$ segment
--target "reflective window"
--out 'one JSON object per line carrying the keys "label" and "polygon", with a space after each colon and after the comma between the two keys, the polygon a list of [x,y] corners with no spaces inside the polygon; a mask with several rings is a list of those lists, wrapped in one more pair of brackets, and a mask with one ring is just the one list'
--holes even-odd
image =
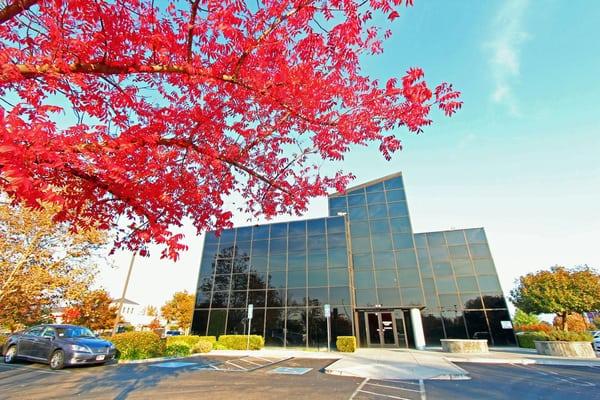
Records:
{"label": "reflective window", "polygon": [[398,286],[398,281],[395,270],[386,270],[382,271],[375,271],[376,277],[376,283],[379,288],[389,288]]}
{"label": "reflective window", "polygon": [[457,292],[457,289],[453,277],[446,277],[442,278],[436,278],[435,282],[439,293],[453,293]]}
{"label": "reflective window", "polygon": [[220,242],[223,243],[233,243],[235,239],[236,230],[234,229],[226,229],[222,231],[221,230]]}
{"label": "reflective window", "polygon": [[387,201],[390,203],[397,202],[405,201],[405,194],[403,190],[392,190],[386,192]]}
{"label": "reflective window", "polygon": [[348,286],[349,282],[348,270],[341,268],[334,269],[329,269],[329,285],[334,286]]}
{"label": "reflective window", "polygon": [[385,186],[386,190],[403,188],[402,176],[398,176],[384,181]]}
{"label": "reflective window", "polygon": [[286,286],[286,271],[271,271],[269,275],[270,278],[268,283],[269,287],[274,288],[285,288]]}
{"label": "reflective window", "polygon": [[243,291],[233,291],[230,293],[229,304],[228,308],[246,308],[247,304],[247,296],[248,292],[245,290]]}
{"label": "reflective window", "polygon": [[356,298],[357,306],[367,306],[372,307],[379,303],[377,303],[376,291],[372,289],[364,290],[356,289]]}
{"label": "reflective window", "polygon": [[361,254],[354,254],[352,255],[353,263],[354,268],[358,269],[362,269],[366,268],[371,269],[373,268],[372,254],[370,253],[365,253]]}
{"label": "reflective window", "polygon": [[331,249],[334,248],[346,247],[346,240],[345,233],[333,233],[335,234],[330,233],[327,236],[328,247]]}
{"label": "reflective window", "polygon": [[314,235],[324,235],[325,233],[325,219],[314,219],[312,220],[308,220],[307,223],[307,233],[309,236]]}
{"label": "reflective window", "polygon": [[319,287],[315,288],[308,288],[308,306],[320,306],[324,304],[328,304],[329,302],[328,287]]}
{"label": "reflective window", "polygon": [[374,272],[372,271],[355,271],[355,286],[360,289],[373,288],[375,287]]}
{"label": "reflective window", "polygon": [[402,250],[395,252],[396,260],[399,269],[408,269],[417,268],[417,261],[415,252],[411,250]]}
{"label": "reflective window", "polygon": [[459,291],[470,292],[478,292],[479,290],[475,277],[457,277],[456,280]]}
{"label": "reflective window", "polygon": [[268,267],[268,258],[266,257],[261,257],[255,256],[257,257],[252,257],[250,261],[251,269],[251,270],[261,272],[266,272]]}
{"label": "reflective window", "polygon": [[463,231],[464,230],[457,230],[453,231],[448,231],[444,232],[445,238],[449,246],[450,245],[466,245],[465,238]]}
{"label": "reflective window", "polygon": [[449,246],[449,251],[451,259],[455,260],[458,259],[469,259],[469,253],[467,247],[467,246],[460,245],[458,246]]}
{"label": "reflective window", "polygon": [[308,238],[307,247],[309,252],[312,251],[318,251],[316,252],[325,251],[326,249],[326,243],[325,236],[320,235],[318,236],[309,236]]}
{"label": "reflective window", "polygon": [[497,276],[493,275],[489,275],[491,276],[478,276],[479,285],[482,292],[495,291],[501,291],[500,283],[499,282]]}
{"label": "reflective window", "polygon": [[397,249],[412,249],[414,246],[413,240],[413,236],[410,234],[406,233],[403,233],[399,234],[394,234],[393,237],[394,243],[394,247]]}
{"label": "reflective window", "polygon": [[[249,275],[247,274],[233,274],[231,277],[231,290],[246,290],[248,289],[249,281]],[[254,276],[253,283],[255,284],[257,283],[256,274],[252,274],[253,278]],[[264,289],[265,284],[264,280],[262,280],[262,285]]]}
{"label": "reflective window", "polygon": [[310,253],[308,256],[308,268],[309,270],[314,269],[321,269],[326,268],[327,264],[327,257],[326,253]]}
{"label": "reflective window", "polygon": [[399,289],[395,288],[377,288],[379,301],[382,306],[401,306],[402,304]]}
{"label": "reflective window", "polygon": [[396,203],[389,203],[388,206],[389,217],[394,217],[407,216],[408,214],[408,210],[406,202],[398,202]]}
{"label": "reflective window", "polygon": [[469,292],[461,292],[460,296],[462,300],[462,304],[465,309],[481,309],[483,308],[483,304],[479,292],[467,293]]}
{"label": "reflective window", "polygon": [[374,254],[374,261],[375,269],[395,269],[394,254],[393,252],[378,252]]}
{"label": "reflective window", "polygon": [[486,238],[483,228],[478,228],[474,229],[469,229],[465,230],[465,234],[468,242],[471,243],[484,243],[487,241]]}
{"label": "reflective window", "polygon": [[389,233],[382,234],[372,234],[371,240],[372,248],[375,253],[382,251],[389,251],[393,250],[392,240]]}
{"label": "reflective window", "polygon": [[429,251],[432,262],[443,261],[445,261],[449,260],[449,252],[447,247],[429,247]]}
{"label": "reflective window", "polygon": [[270,225],[258,225],[253,227],[253,239],[254,241],[258,240],[267,239],[269,238],[269,235]]}
{"label": "reflective window", "polygon": [[363,220],[367,219],[367,211],[366,207],[362,206],[364,207],[351,207],[349,210],[349,217],[351,221],[359,220]]}
{"label": "reflective window", "polygon": [[305,236],[306,232],[306,222],[304,221],[295,221],[289,223],[289,236]]}
{"label": "reflective window", "polygon": [[332,233],[337,233],[344,232],[346,231],[344,217],[333,217],[327,219],[327,233],[331,234]]}
{"label": "reflective window", "polygon": [[252,255],[253,257],[258,256],[265,256],[265,258],[268,254],[268,245],[270,243],[266,240],[255,240],[254,242],[253,240],[252,251]]}
{"label": "reflective window", "polygon": [[473,260],[473,265],[474,263],[476,273],[482,275],[491,274],[495,275],[496,273],[492,259],[491,258],[489,259],[481,259]]}
{"label": "reflective window", "polygon": [[306,346],[307,321],[306,320],[307,314],[304,308],[287,309],[286,328],[286,345],[292,347],[297,346],[302,347]]}
{"label": "reflective window", "polygon": [[390,230],[390,226],[389,225],[388,220],[378,220],[374,221],[370,221],[370,228],[372,235],[376,234],[380,234],[383,233],[389,235]]}
{"label": "reflective window", "polygon": [[[506,303],[502,293],[500,292],[492,292],[490,293],[482,293],[482,299],[486,308],[506,308]],[[483,292],[483,288],[482,291]]]}
{"label": "reflective window", "polygon": [[308,286],[313,287],[323,286],[327,286],[328,281],[328,277],[327,270],[309,270],[308,273]]}
{"label": "reflective window", "polygon": [[221,335],[225,333],[225,329],[227,314],[227,310],[211,310],[209,316],[209,320],[207,332],[207,335],[213,336],[217,336]]}
{"label": "reflective window", "polygon": [[286,297],[286,293],[285,289],[281,290],[268,290],[267,293],[267,306],[270,307],[281,307],[285,306],[284,301]]}
{"label": "reflective window", "polygon": [[471,256],[474,258],[491,258],[491,255],[488,247],[487,244],[471,244],[470,243],[469,248],[471,252]]}
{"label": "reflective window", "polygon": [[407,217],[401,217],[399,218],[391,218],[390,221],[391,228],[393,233],[412,233],[410,221],[411,220]]}
{"label": "reflective window", "polygon": [[287,238],[282,238],[278,239],[271,239],[270,244],[270,249],[271,253],[283,253],[287,252]]}
{"label": "reflective window", "polygon": [[336,248],[334,249],[329,249],[328,254],[328,261],[329,267],[346,267],[348,263],[348,253],[346,248]]}
{"label": "reflective window", "polygon": [[453,260],[452,262],[452,266],[454,270],[454,272],[457,276],[464,275],[474,275],[474,272],[473,267],[471,261],[467,260]]}
{"label": "reflective window", "polygon": [[399,282],[401,287],[416,287],[421,286],[421,282],[418,271],[417,269],[399,269],[398,272],[399,278]]}
{"label": "reflective window", "polygon": [[365,237],[363,238],[356,238],[352,239],[352,253],[363,253],[370,252],[371,250],[371,243],[369,237]]}
{"label": "reflective window", "polygon": [[350,225],[350,229],[352,238],[357,237],[361,237],[368,236],[370,231],[369,230],[369,223],[366,221],[361,221],[357,222],[352,222]]}
{"label": "reflective window", "polygon": [[329,206],[330,208],[343,209],[347,207],[346,202],[346,198],[347,197],[343,196],[341,197],[329,198]]}
{"label": "reflective window", "polygon": [[329,295],[331,304],[339,304],[349,306],[350,304],[350,293],[348,287],[333,287],[333,286],[329,288]]}
{"label": "reflective window", "polygon": [[369,205],[377,204],[386,202],[386,198],[385,197],[384,192],[375,192],[371,193],[367,193],[367,201]]}
{"label": "reflective window", "polygon": [[208,245],[214,244],[214,245],[218,244],[219,239],[214,231],[210,231],[212,232],[206,232],[205,237],[205,246]]}
{"label": "reflective window", "polygon": [[252,304],[256,307],[263,307],[265,306],[266,292],[263,290],[252,290],[248,291],[248,297],[247,304]]}
{"label": "reflective window", "polygon": [[229,301],[229,291],[214,291],[212,295],[211,308],[227,308]]}
{"label": "reflective window", "polygon": [[[385,204],[373,204],[375,205],[370,205],[368,208],[368,214],[370,219],[376,219],[387,218],[388,214],[388,212],[387,208]],[[404,214],[396,214],[399,215],[406,215]]]}
{"label": "reflective window", "polygon": [[353,194],[355,195],[350,195],[346,198],[348,198],[348,206],[350,207],[365,206],[366,202],[364,194]]}
{"label": "reflective window", "polygon": [[285,309],[267,308],[265,316],[265,345],[278,346],[284,346],[285,340],[284,334],[285,320]]}
{"label": "reflective window", "polygon": [[304,253],[299,253],[291,254],[292,253],[288,254],[288,270],[303,271],[306,269],[306,254]]}
{"label": "reflective window", "polygon": [[243,227],[237,229],[237,241],[250,241],[252,238],[252,227]]}
{"label": "reflective window", "polygon": [[280,224],[275,224],[271,225],[271,228],[270,237],[273,238],[287,237],[288,231],[287,233],[288,224],[286,223],[278,223]]}
{"label": "reflective window", "polygon": [[287,306],[304,306],[306,301],[306,290],[307,289],[304,288],[300,289],[288,289],[287,292]]}
{"label": "reflective window", "polygon": [[426,233],[427,237],[428,243],[430,247],[441,246],[445,246],[446,244],[443,232],[433,232],[431,233]]}
{"label": "reflective window", "polygon": [[385,190],[384,189],[383,182],[377,182],[379,183],[375,183],[366,187],[365,186],[365,191],[368,193],[376,192]]}
{"label": "reflective window", "polygon": [[417,305],[415,306],[424,305],[424,301],[422,292],[420,288],[416,287],[412,288],[402,288],[400,289],[402,300],[404,306],[410,306]]}
{"label": "reflective window", "polygon": [[288,271],[288,287],[293,288],[305,287],[306,285],[306,273],[304,270],[298,271],[290,271],[292,270]]}
{"label": "reflective window", "polygon": [[285,254],[271,254],[269,257],[269,269],[270,271],[277,270],[284,270],[286,269],[287,259],[287,255]]}
{"label": "reflective window", "polygon": [[211,293],[210,292],[198,291],[196,297],[195,307],[198,308],[202,308],[204,309],[209,308],[210,304],[210,297]]}
{"label": "reflective window", "polygon": [[294,237],[289,237],[288,240],[288,246],[289,252],[304,252],[306,249],[306,237],[304,236],[296,236]]}
{"label": "reflective window", "polygon": [[444,309],[460,309],[460,306],[461,302],[457,294],[440,294],[439,296],[440,306]]}

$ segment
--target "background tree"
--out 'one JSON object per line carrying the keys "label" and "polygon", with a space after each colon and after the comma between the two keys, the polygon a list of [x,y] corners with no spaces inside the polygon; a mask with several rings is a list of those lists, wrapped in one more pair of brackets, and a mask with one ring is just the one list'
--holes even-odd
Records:
{"label": "background tree", "polygon": [[[360,59],[383,52],[383,41],[391,35],[383,21],[394,21],[413,0],[348,0],[168,1],[135,0],[129,1],[7,0],[0,5],[0,96],[7,101],[0,103],[0,188],[20,201],[34,207],[44,200],[62,205],[56,221],[69,221],[79,228],[91,226],[118,231],[114,244],[145,252],[144,244],[154,241],[164,246],[163,256],[175,259],[184,246],[175,230],[188,216],[199,231],[229,227],[234,209],[270,217],[283,212],[299,213],[305,210],[309,200],[330,190],[342,190],[353,176],[345,171],[321,176],[323,162],[341,161],[352,146],[375,143],[385,158],[401,148],[398,127],[417,133],[431,123],[430,110],[436,105],[448,116],[461,106],[458,92],[445,82],[429,89],[422,70],[416,67],[382,83],[361,72]],[[228,209],[224,199],[238,193],[245,201]],[[129,221],[125,226],[116,223],[123,215]]]}
{"label": "background tree", "polygon": [[85,326],[95,331],[111,328],[115,320],[117,312],[116,307],[111,305],[112,300],[106,290],[101,289],[85,292],[79,303],[71,307],[73,309],[77,311],[69,322],[75,324]]}
{"label": "background tree", "polygon": [[[578,313],[572,313],[567,316],[567,324],[570,331],[581,332],[585,332],[593,328],[585,319],[583,315]],[[563,327],[564,323],[563,322],[563,316],[556,316],[553,320],[553,325],[558,328]]]}
{"label": "background tree", "polygon": [[159,316],[158,315],[158,311],[156,307],[152,305],[150,305],[146,307],[145,311],[145,315],[155,317]]}
{"label": "background tree", "polygon": [[517,307],[513,321],[515,325],[533,325],[540,324],[541,322],[540,318],[535,314],[531,313],[527,313],[522,310],[518,308]]}
{"label": "background tree", "polygon": [[54,222],[54,217],[59,210],[56,205],[45,204],[35,210],[25,207],[13,206],[7,202],[1,202],[0,210],[0,324],[8,327],[12,330],[19,326],[50,321],[52,310],[66,304],[78,301],[92,282],[96,270],[97,252],[105,242],[104,235],[95,230],[80,231],[76,233],[70,232],[68,225]]}
{"label": "background tree", "polygon": [[195,296],[186,292],[188,291],[183,291],[181,292],[177,292],[173,295],[172,299],[168,301],[162,306],[161,311],[162,316],[167,320],[167,323],[176,322],[178,323],[179,327],[187,333],[191,325],[194,308]]}
{"label": "background tree", "polygon": [[561,318],[563,331],[569,329],[567,315],[574,313],[581,313],[589,311],[595,311],[600,309],[600,275],[587,266],[568,269],[561,266],[554,266],[548,271],[539,271],[535,273],[530,273],[520,278],[517,287],[511,291],[511,301],[519,308],[526,312],[538,314],[543,313],[554,313]]}

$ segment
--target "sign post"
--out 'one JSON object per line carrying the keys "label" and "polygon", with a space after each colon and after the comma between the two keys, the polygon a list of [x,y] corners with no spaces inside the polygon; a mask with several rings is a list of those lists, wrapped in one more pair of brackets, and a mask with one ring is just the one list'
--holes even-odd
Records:
{"label": "sign post", "polygon": [[330,304],[325,304],[324,307],[324,314],[326,318],[327,322],[327,351],[330,352],[331,334],[331,324],[330,320],[331,314],[331,309]]}
{"label": "sign post", "polygon": [[253,304],[249,304],[248,307],[248,327],[247,346],[247,350],[249,350],[250,338],[251,327],[251,323],[253,315]]}

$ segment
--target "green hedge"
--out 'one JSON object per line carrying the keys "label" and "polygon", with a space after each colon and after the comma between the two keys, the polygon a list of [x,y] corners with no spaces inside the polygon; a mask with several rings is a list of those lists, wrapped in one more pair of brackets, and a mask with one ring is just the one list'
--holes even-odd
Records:
{"label": "green hedge", "polygon": [[211,342],[213,344],[217,342],[217,337],[215,336],[197,336],[202,340],[208,341]]}
{"label": "green hedge", "polygon": [[357,339],[353,336],[338,336],[336,342],[336,346],[339,352],[355,352],[357,347],[356,340]]}
{"label": "green hedge", "polygon": [[576,341],[580,341],[591,342],[593,339],[589,333],[585,332],[577,332],[565,331],[554,329],[547,333],[541,332],[528,332],[516,335],[520,347],[527,348],[535,348],[534,341],[569,341],[567,342]]}
{"label": "green hedge", "polygon": [[147,358],[160,357],[165,353],[166,341],[162,340],[156,333],[145,331],[147,332],[128,332],[117,334],[109,339],[117,348],[117,354],[120,359],[127,360],[145,359]]}
{"label": "green hedge", "polygon": [[[236,350],[246,350],[248,345],[248,335],[222,335],[218,338],[217,345],[223,346],[227,349]],[[254,350],[260,349],[264,347],[264,338],[259,335],[250,335],[249,349]]]}
{"label": "green hedge", "polygon": [[199,336],[189,335],[182,336],[184,335],[180,336],[170,336],[166,338],[166,342],[168,347],[170,344],[179,343],[184,343],[192,347],[196,345],[200,339],[200,337]]}
{"label": "green hedge", "polygon": [[526,333],[516,335],[519,347],[526,348],[535,348],[534,340],[540,341],[547,340],[547,335],[543,333],[539,332],[524,332]]}
{"label": "green hedge", "polygon": [[192,352],[192,347],[190,344],[183,342],[177,342],[173,343],[167,343],[165,354],[167,356],[180,356],[178,357],[190,355]]}
{"label": "green hedge", "polygon": [[551,331],[547,334],[548,340],[555,341],[582,341],[591,342],[593,339],[592,335],[587,332],[578,332],[564,331],[556,329]]}
{"label": "green hedge", "polygon": [[213,343],[212,342],[207,340],[202,339],[198,341],[198,342],[192,349],[192,353],[206,353],[211,351],[213,347]]}

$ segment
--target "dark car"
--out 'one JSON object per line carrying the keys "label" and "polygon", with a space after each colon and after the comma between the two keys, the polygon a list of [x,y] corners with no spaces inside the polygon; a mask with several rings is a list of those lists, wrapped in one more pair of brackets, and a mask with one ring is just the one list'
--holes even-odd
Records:
{"label": "dark car", "polygon": [[116,351],[115,347],[111,342],[98,338],[87,328],[79,326],[51,324],[52,325],[39,325],[9,336],[3,347],[4,363],[12,363],[17,359],[25,359],[31,361],[48,363],[52,369],[60,369],[67,365],[94,364],[102,364],[115,358]]}

